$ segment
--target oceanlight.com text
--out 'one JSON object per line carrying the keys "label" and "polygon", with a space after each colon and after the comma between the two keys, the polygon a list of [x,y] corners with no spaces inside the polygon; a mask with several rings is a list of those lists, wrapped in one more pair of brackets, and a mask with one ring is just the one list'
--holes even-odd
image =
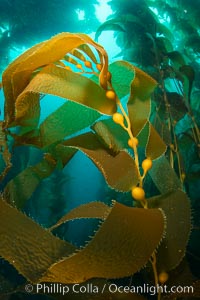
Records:
{"label": "oceanlight.com text", "polygon": [[171,294],[169,293],[178,294],[191,294],[195,292],[193,286],[172,286],[170,287],[166,285],[160,285],[154,286],[146,284],[139,286],[129,285],[131,286],[120,286],[113,283],[105,283],[104,285],[100,286],[91,283],[89,284],[80,284],[64,285],[60,283],[49,283],[51,284],[44,283],[40,283],[35,285],[29,284],[25,285],[25,291],[28,293],[32,293],[55,294],[59,294],[63,295],[70,294],[102,294],[105,292],[112,294],[119,293],[124,294],[122,293],[143,294],[148,294],[152,296],[158,293]]}

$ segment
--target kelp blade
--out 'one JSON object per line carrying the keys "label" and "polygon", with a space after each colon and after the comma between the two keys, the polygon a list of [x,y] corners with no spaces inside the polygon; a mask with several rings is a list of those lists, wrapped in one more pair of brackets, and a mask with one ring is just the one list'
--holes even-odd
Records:
{"label": "kelp blade", "polygon": [[60,60],[65,56],[65,54],[78,47],[84,44],[89,44],[98,50],[99,55],[101,60],[104,65],[99,76],[100,84],[105,90],[107,83],[107,77],[104,75],[107,74],[108,68],[108,60],[107,55],[104,49],[85,34],[61,33],[46,41],[36,45],[31,48],[19,57],[11,64],[8,67],[3,74],[2,82],[6,101],[5,102],[5,127],[13,126],[12,124],[15,120],[15,103],[17,98],[22,92],[26,87],[31,80],[32,72],[37,69],[51,64]]}
{"label": "kelp blade", "polygon": [[105,90],[91,80],[87,78],[73,72],[57,66],[52,65],[46,67],[34,77],[21,94],[17,97],[16,102],[16,114],[15,121],[17,125],[21,125],[36,126],[39,113],[39,107],[38,103],[34,101],[34,106],[32,98],[39,94],[49,94],[57,96],[74,101],[80,104],[85,105],[98,111],[104,114],[113,114],[116,110],[116,105],[114,101],[108,99],[105,94]]}
{"label": "kelp blade", "polygon": [[2,199],[0,201],[0,236],[1,240],[0,249],[0,255],[11,263],[24,276],[30,281],[35,283],[41,281],[68,283],[78,283],[94,277],[116,278],[128,276],[140,270],[148,261],[153,251],[157,246],[162,238],[164,227],[164,222],[163,213],[158,209],[150,209],[146,210],[137,208],[130,208],[115,202],[112,208],[106,207],[105,210],[111,210],[106,219],[97,232],[94,237],[85,248],[75,253],[75,248],[70,244],[59,239],[41,227],[32,220],[14,208],[10,206]]}
{"label": "kelp blade", "polygon": [[72,210],[65,215],[54,225],[48,230],[52,230],[66,222],[72,220],[83,218],[98,218],[103,220],[106,219],[107,216],[110,211],[110,209],[107,205],[102,202],[89,202],[91,203],[84,204],[77,207]]}
{"label": "kelp blade", "polygon": [[159,210],[155,209],[143,210],[145,209],[130,208],[120,204],[115,203],[110,213],[105,221],[92,239],[85,248],[76,254],[64,259],[51,267],[44,276],[40,279],[41,281],[56,282],[63,282],[67,283],[82,282],[90,278],[96,277],[107,278],[118,278],[130,275],[140,270],[148,261],[153,251],[161,240],[164,229],[164,224],[163,213]]}
{"label": "kelp blade", "polygon": [[125,151],[120,151],[117,155],[113,155],[113,153],[108,151],[108,150],[104,145],[100,143],[96,135],[90,132],[76,137],[63,142],[64,146],[73,148],[77,149],[81,151],[92,160],[99,170],[100,170],[108,184],[113,188],[120,191],[127,191],[131,190],[132,186],[138,182],[138,175],[136,167],[135,162],[129,154]]}
{"label": "kelp blade", "polygon": [[0,202],[0,237],[1,241],[0,246],[0,256],[8,261],[24,276],[30,281],[37,282],[39,277],[54,263],[62,257],[73,253],[75,249],[72,245],[57,238],[15,208],[7,204],[1,197]]}
{"label": "kelp blade", "polygon": [[128,102],[128,111],[131,124],[131,127],[134,135],[137,136],[144,126],[149,118],[151,106],[150,99],[150,97],[152,93],[157,85],[157,83],[154,79],[144,72],[138,68],[134,66],[135,72],[135,76],[132,82],[131,87],[131,93]]}

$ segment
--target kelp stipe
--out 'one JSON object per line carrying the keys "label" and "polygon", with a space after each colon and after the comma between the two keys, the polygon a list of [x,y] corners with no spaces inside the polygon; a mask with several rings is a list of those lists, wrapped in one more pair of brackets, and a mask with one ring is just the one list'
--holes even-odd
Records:
{"label": "kelp stipe", "polygon": [[[117,61],[108,66],[108,58],[104,49],[85,34],[62,33],[31,48],[12,63],[3,74],[3,86],[5,97],[5,118],[2,129],[5,142],[7,136],[12,135],[16,145],[31,145],[43,151],[43,159],[34,166],[29,166],[9,181],[2,193],[0,204],[0,237],[2,241],[0,248],[0,255],[11,264],[29,281],[34,283],[45,282],[58,282],[68,284],[81,283],[89,279],[92,283],[95,278],[122,278],[138,272],[151,262],[156,283],[163,283],[163,276],[179,265],[184,256],[190,230],[190,205],[187,195],[182,191],[180,182],[173,170],[169,167],[170,172],[165,174],[164,184],[159,172],[165,172],[161,166],[169,163],[165,157],[166,145],[154,128],[150,121],[151,95],[157,85],[156,81],[140,69],[125,61]],[[64,216],[54,225],[45,229],[20,211],[42,180],[49,177],[55,169],[63,169],[77,151],[83,152],[100,169],[109,187],[122,192],[130,192],[135,200],[132,208],[114,201],[110,207],[102,202],[93,202],[77,207]],[[65,222],[82,218],[96,218],[101,220],[97,231],[88,243],[81,250],[69,243],[54,236],[51,231]],[[49,116],[39,125],[41,94],[50,94],[64,98],[66,102]],[[155,197],[146,198],[143,183],[147,174],[152,172],[152,178],[162,194]],[[145,150],[146,158],[141,161],[138,150],[139,145]],[[127,110],[122,107],[121,99],[128,95]],[[83,134],[78,134],[78,131],[91,125],[91,130]],[[13,134],[10,129],[19,125],[20,132]],[[129,152],[129,148],[133,148],[133,156]],[[77,133],[74,138],[70,136]]]}

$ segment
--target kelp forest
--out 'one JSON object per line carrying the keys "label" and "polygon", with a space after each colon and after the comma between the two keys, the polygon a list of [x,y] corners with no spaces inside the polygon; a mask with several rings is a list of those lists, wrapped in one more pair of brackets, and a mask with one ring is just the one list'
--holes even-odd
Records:
{"label": "kelp forest", "polygon": [[[0,98],[1,102],[0,143],[0,300],[43,299],[126,299],[141,300],[154,299],[161,300],[174,299],[187,300],[200,298],[200,95],[200,1],[178,0],[107,0],[107,6],[112,12],[103,23],[99,20],[95,12],[101,1],[64,1],[18,1],[0,0]],[[99,40],[107,32],[112,32],[115,43],[120,50],[114,57]]]}

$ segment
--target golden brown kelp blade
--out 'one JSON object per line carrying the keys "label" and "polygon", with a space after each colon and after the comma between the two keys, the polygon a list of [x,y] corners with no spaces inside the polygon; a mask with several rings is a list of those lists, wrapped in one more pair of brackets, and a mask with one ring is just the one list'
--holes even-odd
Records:
{"label": "golden brown kelp blade", "polygon": [[166,145],[163,140],[157,132],[152,124],[151,124],[148,119],[146,123],[140,132],[137,137],[139,141],[139,146],[145,149],[145,155],[152,160],[154,160],[158,158],[165,153],[167,148]]}
{"label": "golden brown kelp blade", "polygon": [[32,281],[37,282],[38,278],[54,263],[62,257],[66,256],[74,252],[75,248],[70,244],[61,240],[54,236],[15,208],[9,205],[1,197],[0,202],[0,237],[1,241],[0,246],[0,256],[7,260],[11,264],[24,276]]}
{"label": "golden brown kelp blade", "polygon": [[[82,282],[92,277],[117,278],[131,275],[140,269],[148,260],[152,253],[152,249],[155,249],[157,242],[161,239],[164,228],[164,221],[162,211],[153,209],[146,210],[142,209],[130,208],[117,203],[115,203],[110,213],[105,221],[97,232],[94,237],[83,250],[79,251],[76,255],[71,256],[63,260],[52,266],[40,280],[54,282],[54,281],[71,283],[76,282]],[[77,270],[77,264],[79,267]]]}
{"label": "golden brown kelp blade", "polygon": [[91,60],[93,63],[97,64],[98,62],[95,55],[94,54],[90,47],[86,44],[83,44],[79,46],[78,49],[79,49],[85,53]]}
{"label": "golden brown kelp blade", "polygon": [[117,154],[119,151],[127,148],[128,144],[127,145],[128,136],[127,132],[122,128],[117,125],[119,124],[114,123],[112,119],[106,119],[108,120],[104,120],[96,122],[92,127],[101,143],[106,146],[109,150],[115,154]]}
{"label": "golden brown kelp blade", "polygon": [[75,208],[65,215],[54,225],[48,230],[52,230],[64,223],[70,220],[73,220],[83,218],[98,218],[103,220],[106,219],[107,216],[110,211],[111,208],[106,205],[102,202],[89,202],[91,203],[81,205],[76,208]]}
{"label": "golden brown kelp blade", "polygon": [[49,94],[61,97],[67,100],[71,100],[94,109],[104,114],[113,114],[116,110],[116,106],[115,102],[107,98],[105,90],[88,78],[82,76],[73,72],[60,67],[53,65],[49,65],[51,66],[44,67],[31,81],[19,96],[17,97],[15,107],[16,105],[16,113],[15,120],[16,124],[21,125],[36,126],[35,122],[38,118],[40,111],[37,95],[42,94]]}
{"label": "golden brown kelp blade", "polygon": [[149,126],[149,135],[148,140],[146,144],[146,157],[153,159],[157,159],[158,158],[165,153],[167,149],[166,145],[159,135],[150,122],[149,122],[144,126]]}
{"label": "golden brown kelp blade", "polygon": [[88,44],[96,48],[99,54],[102,65],[102,69],[99,75],[100,86],[106,89],[107,85],[108,58],[104,49],[90,38],[84,34],[61,33],[52,38],[51,39],[34,46],[19,57],[4,71],[2,81],[4,89],[5,99],[5,127],[11,126],[15,120],[15,116],[16,110],[15,105],[17,98],[23,91],[29,83],[31,78],[32,72],[37,69],[44,66],[51,64],[60,60],[69,52],[74,49],[84,44]]}
{"label": "golden brown kelp blade", "polygon": [[135,164],[135,162],[129,154],[125,151],[120,151],[117,155],[113,155],[101,144],[96,136],[92,133],[87,133],[63,142],[63,145],[74,148],[80,150],[92,160],[97,167],[102,173],[105,179],[110,186],[115,189],[121,191],[127,191],[131,190],[132,186],[137,183],[138,179],[137,174],[137,170]]}
{"label": "golden brown kelp blade", "polygon": [[[25,61],[30,57],[32,56],[35,51],[39,51],[40,49],[44,44],[44,42],[41,43],[36,45],[31,48],[23,54],[23,59],[21,56],[18,58],[12,63],[9,66],[4,72],[2,76],[2,82],[5,98],[5,123],[6,121],[5,127],[6,127],[14,121],[15,117],[15,103],[17,96],[26,86],[29,82],[31,74],[36,68],[40,66],[40,62],[38,62],[39,66],[35,63],[31,68],[31,64],[29,62],[29,69],[32,69],[31,70],[24,72],[26,76],[25,76],[21,78],[19,74],[17,78],[13,78],[16,71],[21,62],[21,61]],[[20,89],[17,92],[16,89]]]}
{"label": "golden brown kelp blade", "polygon": [[[145,265],[162,238],[164,229],[164,220],[163,213],[158,209],[150,209],[146,210],[138,208],[130,208],[115,202],[113,207],[109,208],[110,212],[102,225],[93,238],[86,247],[74,254],[74,247],[67,243],[57,238],[30,219],[1,199],[0,202],[0,236],[1,240],[0,249],[0,255],[14,265],[17,270],[30,281],[34,282],[43,281],[69,283],[81,282],[94,277],[117,278],[131,275],[139,270]],[[108,211],[107,206],[104,210]],[[106,214],[103,214],[104,219]]]}

